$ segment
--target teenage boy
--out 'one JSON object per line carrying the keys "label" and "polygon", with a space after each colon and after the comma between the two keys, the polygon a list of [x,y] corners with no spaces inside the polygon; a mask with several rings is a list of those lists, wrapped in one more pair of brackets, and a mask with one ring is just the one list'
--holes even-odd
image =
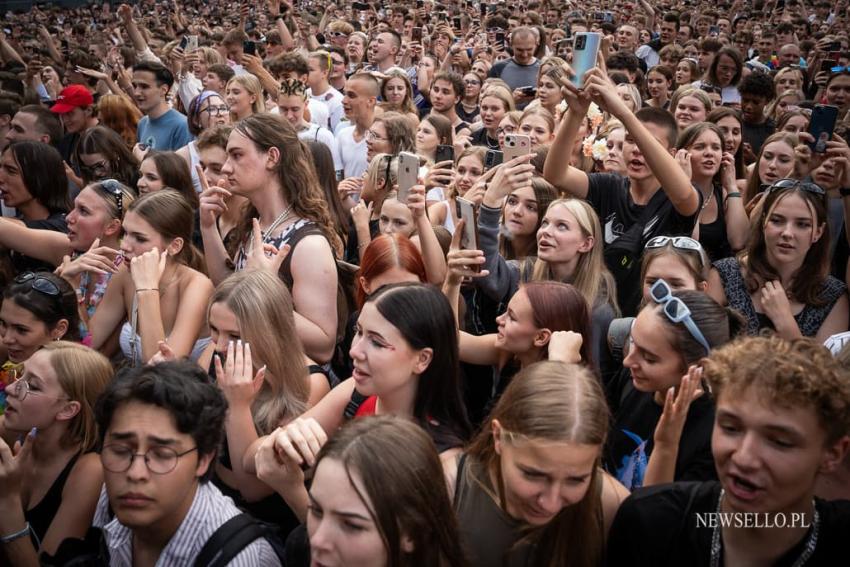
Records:
{"label": "teenage boy", "polygon": [[456,108],[461,99],[465,89],[463,79],[457,74],[445,71],[441,71],[435,75],[429,91],[431,106],[430,113],[441,115],[451,122],[455,135],[459,134],[464,130],[469,130],[470,126],[457,115]]}
{"label": "teenage boy", "polygon": [[716,401],[716,414],[711,445],[719,480],[710,482],[681,482],[638,490],[622,503],[609,533],[607,564],[612,567],[638,565],[668,566],[767,565],[843,565],[850,528],[850,502],[844,500],[824,501],[815,497],[816,478],[838,468],[850,446],[850,382],[845,371],[825,347],[810,338],[788,342],[775,336],[743,338],[712,352],[702,367],[702,375]]}
{"label": "teenage boy", "polygon": [[299,139],[305,142],[313,141],[321,143],[328,147],[333,159],[335,175],[339,176],[343,169],[342,161],[339,154],[337,144],[332,132],[325,127],[306,121],[304,117],[307,104],[309,89],[304,83],[296,79],[286,79],[281,82],[278,97],[278,111],[294,128],[298,134]]}
{"label": "teenage boy", "polygon": [[375,117],[375,109],[380,91],[380,87],[376,78],[371,73],[361,72],[353,75],[348,79],[344,93],[343,106],[346,117],[351,125],[340,124],[336,137],[345,177],[356,177],[362,175],[368,167],[367,154],[367,143],[366,139]]}
{"label": "teenage boy", "polygon": [[[93,523],[102,528],[112,565],[192,565],[206,542],[218,528],[240,512],[231,499],[223,495],[210,480],[218,448],[222,440],[227,404],[220,391],[196,365],[185,360],[135,368],[113,382],[100,399],[96,410],[105,485]],[[228,565],[234,566],[281,565],[268,541],[259,539],[248,545]]]}
{"label": "teenage boy", "polygon": [[207,73],[202,79],[203,90],[209,90],[218,93],[221,97],[225,96],[226,85],[235,74],[233,70],[228,66],[224,64],[215,64],[208,67]]}
{"label": "teenage boy", "polygon": [[192,141],[192,137],[188,129],[186,116],[171,108],[167,100],[167,95],[174,82],[173,74],[163,64],[152,62],[142,62],[134,65],[132,82],[134,98],[141,112],[145,115],[138,124],[137,141],[146,148],[139,148],[142,152],[146,150],[169,151],[176,151]]}
{"label": "teenage boy", "polygon": [[776,129],[776,123],[766,115],[764,111],[766,106],[774,99],[776,94],[773,80],[767,73],[753,72],[742,79],[737,88],[741,97],[742,123],[742,139],[744,144],[748,144],[753,156],[757,156],[763,143]]}
{"label": "teenage boy", "polygon": [[63,159],[70,164],[74,156],[77,143],[84,132],[98,125],[99,123],[93,97],[90,91],[84,86],[77,84],[72,84],[62,89],[55,104],[50,108],[51,112],[58,116],[63,124],[66,135],[57,145]]}
{"label": "teenage boy", "polygon": [[337,127],[344,114],[342,105],[343,95],[329,84],[329,78],[333,65],[330,53],[323,50],[319,50],[308,55],[307,59],[309,70],[307,81],[309,88],[308,94],[311,99],[327,106],[329,113],[329,124],[321,124],[332,131]]}
{"label": "teenage boy", "polygon": [[[663,109],[643,108],[634,115],[619,97],[613,83],[602,69],[594,68],[585,74],[581,92],[570,86],[564,89],[569,109],[548,154],[544,166],[544,177],[558,189],[577,198],[588,200],[598,214],[604,233],[604,248],[605,262],[616,280],[618,301],[624,316],[635,315],[642,295],[642,287],[639,276],[641,258],[645,242],[658,235],[691,235],[701,204],[701,196],[672,155],[678,129],[672,115]],[[627,134],[623,147],[626,175],[610,174],[589,174],[568,164],[581,124],[585,120],[591,99],[624,124]]]}

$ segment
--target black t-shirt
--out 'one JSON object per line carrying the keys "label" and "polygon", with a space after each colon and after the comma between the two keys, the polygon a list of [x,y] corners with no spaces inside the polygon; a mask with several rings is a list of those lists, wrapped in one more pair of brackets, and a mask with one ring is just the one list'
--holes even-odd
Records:
{"label": "black t-shirt", "polygon": [[[716,512],[721,487],[719,482],[690,482],[661,485],[637,490],[622,503],[611,528],[608,540],[607,563],[609,567],[648,565],[656,567],[671,566],[708,567],[710,563],[713,528],[698,526],[696,513]],[[820,517],[815,553],[805,563],[805,567],[847,565],[847,537],[850,532],[850,501],[824,501],[816,499],[815,504]],[[784,555],[775,565],[779,567],[790,567],[802,553],[810,534],[806,534],[798,544]]]}
{"label": "black t-shirt", "polygon": [[497,139],[495,140],[489,137],[486,128],[482,128],[471,135],[470,142],[473,146],[481,146],[490,149],[499,149],[499,143]]}
{"label": "black t-shirt", "polygon": [[753,154],[757,155],[766,139],[775,132],[776,124],[772,119],[768,119],[760,124],[754,124],[742,123],[742,143],[749,143],[752,147]]}
{"label": "black t-shirt", "polygon": [[[28,271],[52,271],[57,267],[46,262],[12,251],[11,256],[12,264],[17,274]],[[40,220],[23,220],[25,226],[30,229],[49,230],[66,233],[68,230],[65,218],[65,213],[60,212],[56,212],[51,214],[48,218]]]}
{"label": "black t-shirt", "polygon": [[472,112],[467,112],[465,108],[461,102],[458,102],[455,107],[455,110],[459,118],[465,122],[469,123],[473,123],[480,115],[480,107],[476,106]]}
{"label": "black t-shirt", "polygon": [[[606,387],[610,407],[614,416],[613,425],[609,433],[603,456],[604,467],[630,490],[642,486],[647,464],[654,445],[654,432],[663,410],[662,406],[655,402],[652,394],[636,390],[632,384],[630,371],[624,368]],[[674,475],[674,480],[712,480],[717,478],[710,444],[714,420],[715,409],[713,401],[706,395],[694,401],[690,406],[681,437]]]}
{"label": "black t-shirt", "polygon": [[651,218],[644,221],[644,229],[636,244],[637,255],[629,269],[624,269],[619,260],[606,253],[606,265],[616,279],[618,302],[624,316],[635,316],[642,293],[642,286],[639,280],[640,260],[645,243],[655,236],[663,235],[674,236],[692,234],[699,206],[694,215],[687,217],[680,215],[660,188],[653,196],[647,205],[636,205],[629,194],[630,181],[628,177],[616,174],[602,173],[588,174],[589,182],[587,199],[596,211],[602,225],[605,247],[609,247],[621,238],[632,226],[641,221],[647,206],[656,211]]}

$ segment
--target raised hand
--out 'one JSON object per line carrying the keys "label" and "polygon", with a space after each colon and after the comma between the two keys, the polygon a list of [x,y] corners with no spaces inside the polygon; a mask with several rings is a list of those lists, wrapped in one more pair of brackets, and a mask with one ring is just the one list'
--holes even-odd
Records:
{"label": "raised hand", "polygon": [[158,289],[163,274],[165,269],[168,256],[167,250],[160,252],[158,248],[154,247],[153,249],[133,258],[130,262],[130,270],[132,279],[136,290],[143,290]]}
{"label": "raised hand", "polygon": [[654,433],[654,442],[656,446],[678,447],[690,405],[704,393],[701,387],[702,368],[693,365],[688,369],[688,374],[683,377],[678,388],[678,392],[672,387],[666,392],[663,411]]}
{"label": "raised hand", "polygon": [[263,242],[263,237],[258,218],[252,220],[252,246],[246,262],[246,269],[259,269],[264,270],[276,275],[290,250],[288,243],[279,249],[271,244]]}
{"label": "raised hand", "polygon": [[448,271],[447,280],[454,283],[459,283],[465,278],[475,278],[487,276],[489,272],[480,268],[486,261],[484,252],[480,250],[465,250],[460,248],[460,244],[465,224],[465,220],[460,220],[456,226],[453,235],[449,252],[446,259]]}
{"label": "raised hand", "polygon": [[239,340],[229,342],[226,353],[226,359],[223,365],[219,354],[214,355],[214,361],[217,384],[223,393],[230,406],[250,406],[262,387],[266,371],[265,365],[254,374],[250,345]]}

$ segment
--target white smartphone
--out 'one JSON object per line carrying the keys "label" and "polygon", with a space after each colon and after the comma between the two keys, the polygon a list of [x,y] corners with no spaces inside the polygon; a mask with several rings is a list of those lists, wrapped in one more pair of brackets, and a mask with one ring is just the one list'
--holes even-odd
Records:
{"label": "white smartphone", "polygon": [[518,134],[507,134],[505,137],[504,158],[504,162],[507,162],[517,157],[530,154],[531,152],[531,141],[529,136]]}
{"label": "white smartphone", "polygon": [[[460,197],[456,197],[456,205],[458,218],[464,221],[464,228],[461,236],[460,247],[465,250],[479,250],[478,235],[478,225],[477,211],[473,203]],[[476,271],[480,270],[480,265],[476,265]]]}
{"label": "white smartphone", "polygon": [[399,155],[397,179],[398,189],[398,193],[397,198],[399,202],[406,203],[410,189],[418,183],[419,159],[417,155],[407,152],[401,152]]}
{"label": "white smartphone", "polygon": [[601,45],[602,34],[598,32],[577,32],[575,36],[573,51],[572,67],[575,73],[571,80],[575,86],[581,87],[583,83],[583,78],[585,73],[596,66],[598,53]]}

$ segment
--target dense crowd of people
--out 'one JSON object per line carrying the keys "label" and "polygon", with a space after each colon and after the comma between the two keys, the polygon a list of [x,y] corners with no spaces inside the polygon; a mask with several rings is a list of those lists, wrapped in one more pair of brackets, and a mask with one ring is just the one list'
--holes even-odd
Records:
{"label": "dense crowd of people", "polygon": [[392,2],[143,0],[136,4],[42,5],[4,16],[0,42],[0,368],[0,565],[188,566],[821,565],[839,565],[850,524],[850,15],[847,0],[659,0],[574,2],[465,0]]}

